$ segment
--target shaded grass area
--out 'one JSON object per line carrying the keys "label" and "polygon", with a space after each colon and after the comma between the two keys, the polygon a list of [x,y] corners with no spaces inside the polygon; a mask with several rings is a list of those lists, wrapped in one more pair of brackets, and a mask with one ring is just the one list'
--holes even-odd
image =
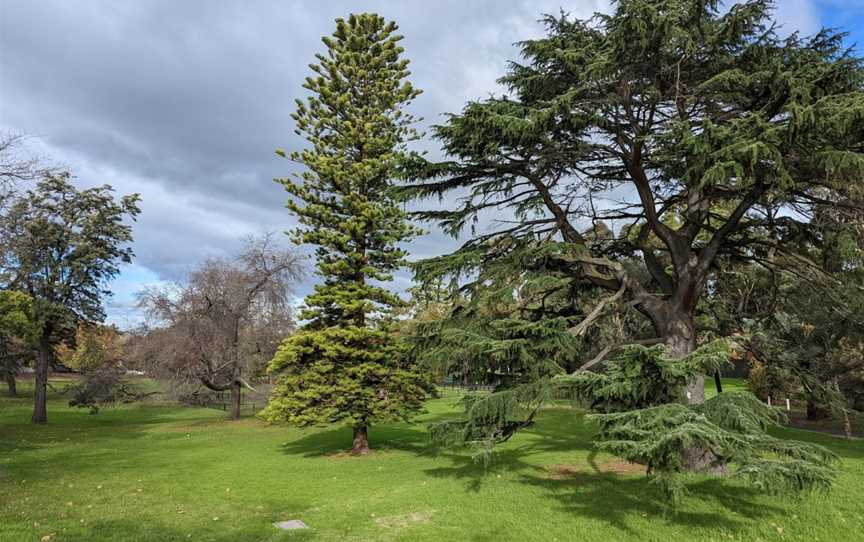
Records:
{"label": "shaded grass area", "polygon": [[[237,422],[223,421],[224,412],[155,403],[109,408],[92,417],[86,410],[70,409],[60,397],[49,404],[49,426],[29,426],[30,400],[0,398],[0,541],[32,541],[48,536],[57,541],[139,541],[418,540],[527,541],[704,540],[859,540],[864,528],[864,443],[790,429],[779,430],[777,435],[825,444],[844,458],[835,488],[829,495],[790,499],[760,495],[739,482],[693,477],[691,495],[677,511],[667,510],[654,486],[611,456],[597,453],[590,444],[595,427],[580,411],[558,406],[543,412],[536,425],[501,447],[488,467],[472,460],[470,452],[438,449],[429,444],[424,423],[445,419],[457,411],[454,392],[428,403],[428,412],[415,423],[374,426],[370,434],[374,455],[356,459],[343,453],[350,444],[349,428],[304,430],[270,427],[251,417]],[[277,532],[272,521],[301,518],[312,529],[301,532]]]}

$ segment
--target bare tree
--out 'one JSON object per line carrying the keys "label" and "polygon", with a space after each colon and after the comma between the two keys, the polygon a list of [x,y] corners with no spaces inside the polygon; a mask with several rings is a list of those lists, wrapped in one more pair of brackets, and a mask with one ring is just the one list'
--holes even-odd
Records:
{"label": "bare tree", "polygon": [[[296,254],[276,247],[271,234],[247,239],[243,250],[235,258],[209,258],[191,272],[186,282],[147,289],[139,293],[139,304],[161,326],[152,332],[153,340],[162,345],[158,369],[176,379],[196,380],[212,391],[231,391],[230,419],[239,419],[242,387],[254,389],[248,382],[249,376],[262,367],[272,356],[281,340],[293,327],[290,295],[294,284],[303,274],[301,262]],[[153,349],[141,348],[142,354]]]}
{"label": "bare tree", "polygon": [[52,167],[47,164],[45,160],[29,151],[26,146],[27,136],[11,131],[0,132],[0,211],[4,208],[11,200],[21,184],[41,178],[52,171]]}

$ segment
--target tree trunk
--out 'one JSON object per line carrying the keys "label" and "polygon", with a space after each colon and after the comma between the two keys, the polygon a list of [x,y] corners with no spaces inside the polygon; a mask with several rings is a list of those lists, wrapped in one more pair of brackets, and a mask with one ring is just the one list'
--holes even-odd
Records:
{"label": "tree trunk", "polygon": [[6,373],[4,378],[6,382],[8,391],[8,395],[11,397],[17,397],[17,390],[16,375],[11,372]]}
{"label": "tree trunk", "polygon": [[722,475],[726,474],[728,471],[727,465],[719,461],[717,456],[710,450],[695,446],[684,450],[683,457],[683,465],[685,469],[689,471],[709,474]]}
{"label": "tree trunk", "polygon": [[806,410],[807,420],[814,421],[820,421],[825,420],[831,418],[831,414],[830,410],[822,407],[811,401],[808,401],[806,405]]}
{"label": "tree trunk", "polygon": [[228,419],[233,420],[240,420],[240,411],[242,394],[241,383],[236,379],[232,384],[230,389],[231,395],[231,401]]}
{"label": "tree trunk", "polygon": [[47,385],[50,362],[52,352],[51,349],[50,338],[51,332],[50,328],[44,327],[39,342],[39,350],[36,365],[35,376],[34,409],[31,422],[35,424],[42,424],[47,423]]}
{"label": "tree trunk", "polygon": [[[664,338],[672,356],[676,358],[682,358],[693,352],[696,347],[696,330],[694,318],[688,314],[671,319],[666,325]],[[689,471],[722,475],[727,472],[727,466],[719,461],[717,456],[711,451],[700,447],[694,446],[683,451],[683,468]],[[697,405],[705,402],[705,375],[700,374],[688,381],[686,388],[686,396],[688,404]]]}
{"label": "tree trunk", "polygon": [[365,424],[354,426],[353,435],[353,443],[351,453],[353,455],[366,455],[370,453],[368,438],[368,426]]}
{"label": "tree trunk", "polygon": [[230,412],[228,418],[231,420],[240,420],[240,409],[242,393],[240,376],[239,349],[239,333],[240,321],[239,317],[235,315],[233,319],[232,348],[231,354],[233,363],[233,378],[230,389],[231,395],[231,403]]}
{"label": "tree trunk", "polygon": [[[682,358],[693,352],[696,346],[695,320],[690,315],[677,315],[666,324],[664,339],[670,350],[671,355],[675,358]],[[705,375],[699,375],[688,381],[686,388],[686,396],[689,404],[702,404],[705,400],[704,383]]]}

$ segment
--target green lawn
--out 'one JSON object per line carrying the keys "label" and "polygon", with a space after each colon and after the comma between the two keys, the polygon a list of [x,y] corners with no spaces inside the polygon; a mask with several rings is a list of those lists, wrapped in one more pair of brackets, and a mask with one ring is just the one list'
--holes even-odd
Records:
{"label": "green lawn", "polygon": [[[696,478],[692,494],[676,513],[665,510],[656,491],[641,475],[624,472],[627,466],[591,449],[592,424],[579,412],[562,407],[545,411],[536,426],[500,448],[496,462],[486,469],[466,454],[434,449],[428,444],[423,423],[453,414],[453,395],[429,403],[429,412],[415,425],[397,424],[374,427],[370,435],[376,454],[361,459],[339,453],[349,445],[350,431],[346,428],[303,430],[269,427],[254,419],[226,423],[218,411],[149,404],[105,410],[94,416],[55,400],[50,405],[48,427],[29,425],[29,400],[0,399],[0,541],[38,541],[51,534],[50,541],[209,541],[334,540],[613,541],[792,540],[837,542],[862,539],[864,531],[864,443],[786,429],[781,435],[824,443],[844,459],[835,489],[829,496],[771,499],[735,482]],[[313,528],[303,532],[279,532],[271,526],[272,521],[299,518]]]}

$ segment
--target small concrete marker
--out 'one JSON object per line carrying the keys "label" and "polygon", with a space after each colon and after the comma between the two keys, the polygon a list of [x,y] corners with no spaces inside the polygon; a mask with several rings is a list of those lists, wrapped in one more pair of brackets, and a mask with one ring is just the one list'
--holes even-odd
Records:
{"label": "small concrete marker", "polygon": [[292,520],[276,522],[273,525],[278,528],[284,530],[288,530],[307,529],[308,527],[302,520],[294,519]]}

